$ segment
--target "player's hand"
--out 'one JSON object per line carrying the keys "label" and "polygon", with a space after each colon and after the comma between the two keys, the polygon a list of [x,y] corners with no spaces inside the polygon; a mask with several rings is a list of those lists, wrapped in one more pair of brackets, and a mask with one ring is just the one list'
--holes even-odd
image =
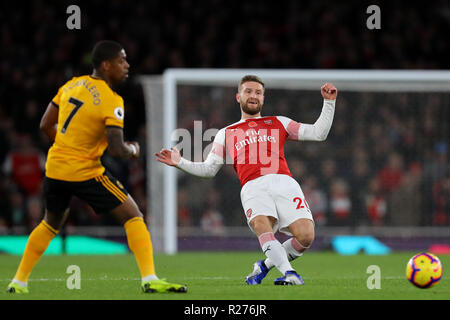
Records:
{"label": "player's hand", "polygon": [[138,143],[139,142],[125,142],[126,145],[129,146],[133,145],[136,150],[136,153],[131,156],[133,158],[138,158],[140,154],[140,147]]}
{"label": "player's hand", "polygon": [[170,166],[177,166],[180,161],[181,157],[179,150],[173,147],[170,150],[166,149],[162,149],[159,153],[155,153],[156,158],[157,156],[157,161],[161,162]]}
{"label": "player's hand", "polygon": [[321,93],[324,99],[335,100],[337,96],[338,91],[336,87],[332,84],[331,83],[327,83],[321,87]]}

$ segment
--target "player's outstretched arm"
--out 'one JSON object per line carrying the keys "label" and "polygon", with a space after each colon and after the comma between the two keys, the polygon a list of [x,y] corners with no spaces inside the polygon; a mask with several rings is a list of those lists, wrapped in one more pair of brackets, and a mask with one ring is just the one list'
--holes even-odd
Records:
{"label": "player's outstretched arm", "polygon": [[176,167],[189,174],[200,177],[205,178],[211,178],[215,176],[223,164],[223,159],[212,153],[209,154],[207,158],[204,162],[192,162],[186,159],[182,158],[180,153],[177,149],[172,147],[170,150],[166,149],[162,149],[159,153],[155,153],[156,160],[167,165]]}
{"label": "player's outstretched arm", "polygon": [[123,135],[123,129],[119,127],[106,127],[106,133],[108,144],[108,151],[112,156],[120,158],[135,158],[139,157],[140,153],[140,148],[138,142],[125,142]]}
{"label": "player's outstretched arm", "polygon": [[41,119],[40,124],[40,130],[46,134],[52,142],[55,140],[57,129],[57,125],[59,109],[58,108],[53,102],[50,102],[44,114]]}
{"label": "player's outstretched arm", "polygon": [[319,117],[314,124],[307,124],[301,123],[298,134],[298,140],[317,141],[324,141],[327,137],[331,127],[333,121],[335,109],[335,104],[337,96],[338,91],[336,87],[329,83],[327,83],[321,87],[321,93],[324,100],[322,109],[321,113]]}

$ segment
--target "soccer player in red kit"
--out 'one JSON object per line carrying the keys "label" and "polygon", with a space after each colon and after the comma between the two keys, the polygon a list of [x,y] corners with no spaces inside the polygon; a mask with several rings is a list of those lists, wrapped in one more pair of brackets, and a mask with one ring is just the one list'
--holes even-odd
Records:
{"label": "soccer player in red kit", "polygon": [[[253,75],[246,75],[240,81],[236,98],[241,108],[241,120],[218,131],[211,151],[204,162],[192,162],[181,157],[180,153],[176,148],[164,149],[155,154],[157,160],[165,164],[176,167],[190,174],[201,177],[213,177],[226,161],[228,155],[241,183],[241,200],[248,224],[259,240],[263,252],[267,258],[254,263],[252,272],[247,276],[246,281],[249,285],[259,284],[274,266],[283,274],[274,281],[274,285],[303,285],[304,281],[293,268],[290,262],[303,254],[311,245],[314,239],[314,223],[312,215],[300,186],[292,177],[284,155],[284,144],[286,140],[305,141],[325,141],[331,127],[334,115],[337,90],[332,84],[327,83],[321,87],[321,93],[324,100],[321,114],[314,124],[300,123],[283,116],[261,116],[265,90],[264,82],[258,77]],[[274,235],[278,230],[292,237],[283,243],[279,242]]]}

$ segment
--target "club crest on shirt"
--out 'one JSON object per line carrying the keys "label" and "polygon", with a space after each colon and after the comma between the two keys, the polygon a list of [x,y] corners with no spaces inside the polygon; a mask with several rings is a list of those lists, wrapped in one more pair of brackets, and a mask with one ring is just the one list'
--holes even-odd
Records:
{"label": "club crest on shirt", "polygon": [[273,123],[273,121],[271,120],[264,120],[264,123],[268,125],[272,125]]}
{"label": "club crest on shirt", "polygon": [[124,118],[124,111],[121,107],[117,107],[116,109],[115,107],[114,113],[115,117],[119,120],[123,120]]}

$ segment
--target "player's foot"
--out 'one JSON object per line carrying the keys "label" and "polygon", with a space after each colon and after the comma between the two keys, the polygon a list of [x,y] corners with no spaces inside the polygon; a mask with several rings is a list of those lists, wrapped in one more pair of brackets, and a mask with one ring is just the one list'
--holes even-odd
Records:
{"label": "player's foot", "polygon": [[29,293],[28,289],[27,287],[23,287],[17,283],[13,282],[11,282],[8,286],[6,292],[9,293],[24,294]]}
{"label": "player's foot", "polygon": [[246,283],[250,285],[256,285],[261,283],[261,282],[266,276],[270,270],[271,269],[268,269],[264,263],[264,259],[259,261],[255,262],[253,266],[254,267],[253,272],[246,277]]}
{"label": "player's foot", "polygon": [[283,277],[277,278],[274,282],[275,285],[304,285],[304,282],[300,275],[299,275],[294,271],[287,271]]}
{"label": "player's foot", "polygon": [[176,284],[167,282],[163,279],[156,279],[158,280],[154,280],[143,282],[142,281],[141,287],[143,292],[146,293],[157,293],[172,292],[183,293],[187,292],[187,286],[185,285]]}

